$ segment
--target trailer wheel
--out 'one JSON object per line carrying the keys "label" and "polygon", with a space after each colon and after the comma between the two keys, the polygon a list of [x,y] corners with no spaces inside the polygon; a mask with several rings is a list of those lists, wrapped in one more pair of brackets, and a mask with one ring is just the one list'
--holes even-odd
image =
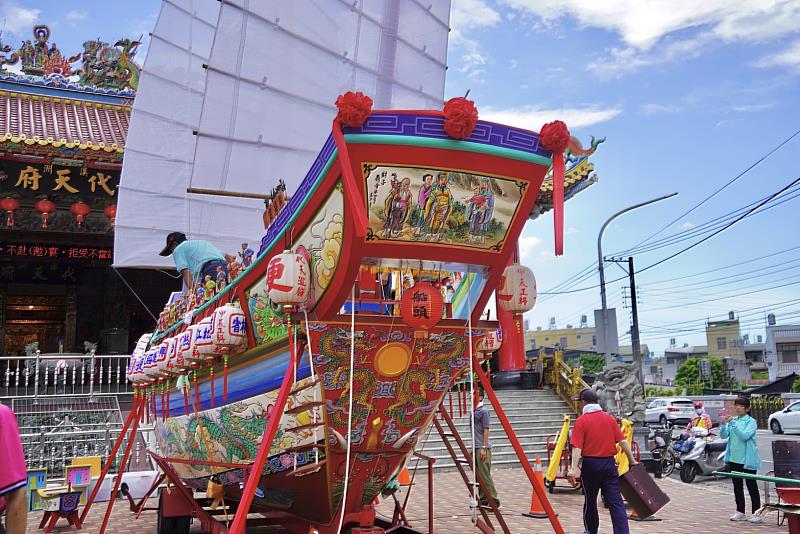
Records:
{"label": "trailer wheel", "polygon": [[192,519],[191,516],[165,517],[164,514],[164,510],[163,499],[159,499],[157,522],[157,534],[189,534]]}

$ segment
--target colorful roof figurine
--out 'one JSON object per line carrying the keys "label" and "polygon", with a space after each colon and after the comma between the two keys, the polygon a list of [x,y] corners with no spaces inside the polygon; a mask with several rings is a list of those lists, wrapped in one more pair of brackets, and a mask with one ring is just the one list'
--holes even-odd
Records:
{"label": "colorful roof figurine", "polygon": [[[598,139],[591,135],[591,145],[590,149],[584,149],[578,139],[572,136],[566,155],[567,167],[564,182],[564,199],[568,200],[597,181],[598,177],[594,172],[594,165],[589,161],[589,157],[596,152],[598,146],[605,141],[605,137]],[[529,219],[534,219],[553,208],[553,188],[552,173],[549,173],[543,183]]]}
{"label": "colorful roof figurine", "polygon": [[[60,152],[79,150],[92,152],[96,155],[121,156],[127,135],[132,104],[138,82],[140,69],[133,61],[140,42],[122,38],[112,46],[98,39],[83,42],[83,51],[72,55],[63,55],[55,43],[50,43],[51,30],[46,26],[38,25],[33,27],[33,40],[25,40],[15,52],[10,45],[0,43],[0,143],[17,145],[28,150],[51,147]],[[20,64],[21,73],[11,73],[5,66]]]}

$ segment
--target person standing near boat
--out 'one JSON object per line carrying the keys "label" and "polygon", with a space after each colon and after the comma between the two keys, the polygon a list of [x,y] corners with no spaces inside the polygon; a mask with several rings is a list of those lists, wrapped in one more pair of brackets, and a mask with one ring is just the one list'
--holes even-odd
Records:
{"label": "person standing near boat", "polygon": [[0,508],[0,512],[5,511],[6,517],[5,529],[0,522],[0,533],[15,534],[22,534],[26,533],[28,507],[26,490],[27,484],[27,471],[18,426],[14,413],[6,406],[0,404],[0,467]]}
{"label": "person standing near boat", "polygon": [[584,488],[585,500],[583,510],[583,517],[586,534],[598,534],[599,522],[597,503],[597,494],[601,491],[610,513],[614,534],[629,534],[628,518],[619,487],[619,474],[615,459],[618,444],[626,455],[631,466],[637,463],[632,453],[631,449],[614,417],[604,411],[598,403],[598,394],[593,390],[585,387],[576,399],[581,401],[582,413],[576,421],[570,441],[572,449],[572,466],[567,476],[575,486],[575,479],[580,478]]}
{"label": "person standing near boat", "polygon": [[491,444],[489,440],[489,434],[491,419],[488,409],[484,404],[484,390],[479,388],[477,394],[478,402],[473,414],[474,426],[474,437],[478,451],[478,458],[476,459],[477,471],[483,480],[483,484],[480,489],[480,505],[486,507],[490,505],[486,494],[490,495],[495,502],[498,509],[502,507],[497,495],[497,491],[494,484],[491,472],[492,462],[492,457]]}
{"label": "person standing near boat", "polygon": [[177,269],[181,273],[184,286],[184,293],[190,292],[192,288],[203,282],[207,276],[212,280],[216,280],[222,272],[227,280],[228,272],[228,265],[223,254],[209,242],[204,240],[188,240],[185,234],[181,232],[171,232],[166,239],[166,245],[160,253],[161,256],[172,256]]}
{"label": "person standing near boat", "polygon": [[[750,401],[747,397],[740,397],[734,403],[735,417],[731,418],[727,416],[723,417],[720,434],[721,438],[729,438],[724,455],[724,460],[732,472],[741,472],[749,474],[756,474],[761,465],[756,439],[757,423],[755,419],[749,415]],[[737,511],[730,517],[730,521],[746,521],[745,513],[744,482],[742,478],[733,478],[734,493]],[[753,514],[762,506],[757,481],[748,479],[746,483],[751,502]],[[762,523],[762,517],[753,515],[750,519],[750,523]]]}

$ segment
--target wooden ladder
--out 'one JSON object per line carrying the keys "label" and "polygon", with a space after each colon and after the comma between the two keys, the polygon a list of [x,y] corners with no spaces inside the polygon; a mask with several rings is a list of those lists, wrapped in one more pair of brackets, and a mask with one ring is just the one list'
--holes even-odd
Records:
{"label": "wooden ladder", "polygon": [[[481,515],[476,522],[476,526],[484,533],[495,533],[486,507],[480,505],[480,495],[474,492],[474,487],[466,469],[465,464],[471,471],[473,464],[473,459],[470,451],[459,434],[451,417],[442,404],[439,404],[439,415],[447,428],[443,427],[439,419],[434,415],[433,422],[459,473],[473,499],[478,502],[478,510]],[[511,533],[493,497],[487,493],[486,497],[489,504],[489,509],[494,515],[502,530],[506,534]],[[479,488],[486,487],[485,482],[479,471],[475,472]],[[450,440],[454,439],[461,454],[460,456]]]}

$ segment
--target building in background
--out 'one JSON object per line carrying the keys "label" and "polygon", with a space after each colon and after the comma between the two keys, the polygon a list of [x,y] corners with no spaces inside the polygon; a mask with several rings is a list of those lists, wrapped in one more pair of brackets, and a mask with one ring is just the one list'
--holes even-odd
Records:
{"label": "building in background", "polygon": [[729,312],[729,320],[708,321],[706,325],[706,336],[709,356],[722,359],[729,358],[743,361],[745,357],[739,319],[735,317],[734,312]]}
{"label": "building in background", "polygon": [[[33,40],[25,41],[17,51],[0,44],[0,205],[3,217],[0,221],[0,354],[21,355],[27,346],[37,342],[41,352],[82,352],[84,341],[99,343],[98,352],[110,354],[129,351],[131,338],[152,329],[154,321],[145,306],[157,314],[163,303],[163,295],[178,285],[166,275],[153,271],[124,272],[127,282],[139,291],[144,307],[122,281],[121,274],[112,270],[114,219],[126,136],[139,70],[133,61],[139,43],[125,38],[112,45],[97,40],[84,42],[84,50],[65,55],[50,40],[50,30],[45,26],[33,27]],[[10,73],[4,66],[20,63],[22,74]]]}
{"label": "building in background", "polygon": [[[595,328],[582,321],[582,326],[576,327],[569,325],[560,329],[555,328],[545,329],[539,327],[533,331],[526,331],[525,336],[527,350],[546,348],[560,348],[572,354],[578,352],[598,353],[597,338]],[[617,355],[621,361],[628,363],[633,361],[632,345],[620,345]],[[641,352],[645,362],[650,361],[651,355],[647,344],[641,344]]]}
{"label": "building in background", "polygon": [[774,314],[769,314],[766,330],[765,356],[770,382],[797,372],[800,376],[800,325],[778,325]]}

